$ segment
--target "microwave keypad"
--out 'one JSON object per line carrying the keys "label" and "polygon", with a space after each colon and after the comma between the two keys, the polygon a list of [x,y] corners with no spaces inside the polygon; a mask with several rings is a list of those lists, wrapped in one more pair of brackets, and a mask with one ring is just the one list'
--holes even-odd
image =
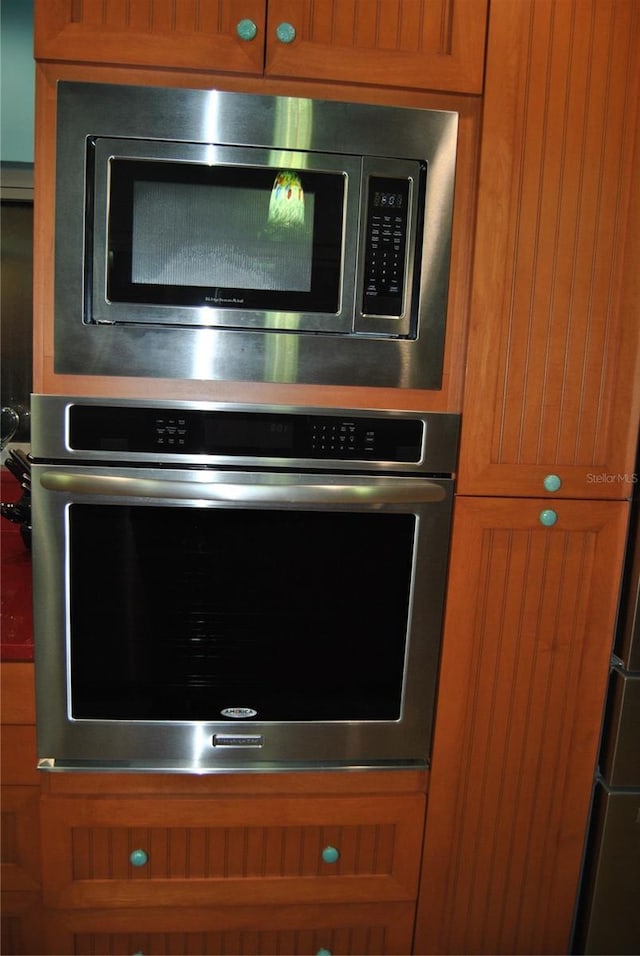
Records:
{"label": "microwave keypad", "polygon": [[404,294],[404,285],[409,197],[409,180],[390,179],[379,177],[370,177],[369,184],[365,256],[363,310],[366,314],[386,316],[399,316],[403,314]]}

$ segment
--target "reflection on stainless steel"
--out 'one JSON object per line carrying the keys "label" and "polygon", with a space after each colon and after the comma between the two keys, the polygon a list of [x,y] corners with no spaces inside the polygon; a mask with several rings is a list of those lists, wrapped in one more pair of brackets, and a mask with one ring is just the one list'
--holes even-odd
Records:
{"label": "reflection on stainless steel", "polygon": [[[75,374],[145,376],[210,380],[263,381],[426,388],[440,388],[444,345],[458,114],[447,112],[207,91],[60,83],[58,118],[55,331],[55,371]],[[343,169],[347,185],[345,204],[346,216],[339,310],[335,313],[222,308],[180,308],[154,306],[137,311],[105,300],[107,169],[111,155],[141,158],[151,145],[154,158],[212,165],[228,162],[276,168]],[[365,225],[361,218],[362,191],[369,175],[406,176],[415,191],[416,169],[427,166],[423,227],[416,197],[412,197],[409,245],[422,246],[418,263],[409,262],[404,275],[405,292],[417,314],[370,316],[361,304]],[[86,137],[96,137],[96,182],[87,182]],[[83,236],[85,191],[94,189],[95,225]],[[83,312],[89,299],[91,314]]]}
{"label": "reflection on stainless steel", "polygon": [[1,409],[1,421],[0,444],[0,449],[3,449],[8,442],[14,437],[20,425],[20,417],[17,411],[11,406],[3,406]]}
{"label": "reflection on stainless steel", "polygon": [[[230,404],[33,396],[34,587],[39,751],[42,769],[166,771],[201,773],[235,770],[259,771],[329,767],[423,767],[428,766],[440,644],[459,422],[456,415]],[[179,430],[182,447],[164,445]]]}

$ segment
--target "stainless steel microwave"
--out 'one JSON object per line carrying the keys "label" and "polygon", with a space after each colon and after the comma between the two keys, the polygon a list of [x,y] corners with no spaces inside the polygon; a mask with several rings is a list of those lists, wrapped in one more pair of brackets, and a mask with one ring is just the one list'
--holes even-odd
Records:
{"label": "stainless steel microwave", "polygon": [[435,388],[440,388],[446,317],[453,189],[457,135],[457,113],[208,91],[61,82],[58,89],[58,120],[55,260],[55,370],[60,373]]}

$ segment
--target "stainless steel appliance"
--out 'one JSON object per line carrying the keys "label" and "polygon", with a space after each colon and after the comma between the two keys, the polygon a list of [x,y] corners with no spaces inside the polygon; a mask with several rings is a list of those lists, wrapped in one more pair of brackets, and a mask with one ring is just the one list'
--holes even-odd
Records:
{"label": "stainless steel appliance", "polygon": [[636,485],[632,507],[628,548],[622,585],[620,609],[610,675],[609,691],[595,783],[592,816],[586,850],[584,872],[578,908],[573,952],[588,954],[636,954],[640,943],[640,708],[640,499]]}
{"label": "stainless steel appliance", "polygon": [[42,768],[189,770],[274,769],[309,767],[427,766],[429,756],[443,609],[458,428],[457,415],[91,399],[33,396],[33,538],[38,745]]}
{"label": "stainless steel appliance", "polygon": [[60,82],[58,89],[58,120],[55,266],[55,370],[62,373],[434,388],[441,386],[458,118],[457,113],[210,91]]}

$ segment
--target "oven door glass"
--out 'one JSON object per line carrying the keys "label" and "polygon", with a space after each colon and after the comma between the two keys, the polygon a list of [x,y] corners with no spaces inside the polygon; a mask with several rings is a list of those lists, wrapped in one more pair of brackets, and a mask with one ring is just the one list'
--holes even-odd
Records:
{"label": "oven door glass", "polygon": [[401,715],[402,698],[417,517],[411,513],[118,505],[72,504],[69,509],[70,551],[70,664],[72,717],[94,719],[237,721],[237,717],[267,721],[396,721]]}

